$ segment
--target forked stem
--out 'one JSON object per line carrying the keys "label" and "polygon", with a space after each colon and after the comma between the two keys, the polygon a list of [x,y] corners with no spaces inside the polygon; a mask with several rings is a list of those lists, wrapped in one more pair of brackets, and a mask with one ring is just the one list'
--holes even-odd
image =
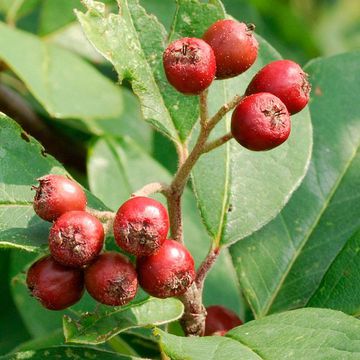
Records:
{"label": "forked stem", "polygon": [[[222,106],[219,110],[213,117],[209,118],[207,100],[207,92],[200,94],[200,132],[194,147],[186,158],[179,161],[180,166],[177,171],[166,195],[167,196],[172,238],[178,242],[183,243],[183,228],[181,212],[181,198],[191,172],[194,166],[201,155],[218,147],[230,140],[233,136],[229,133],[220,138],[210,142],[208,140],[210,133],[223,117],[237,105],[243,97],[237,95],[228,103]],[[186,335],[189,336],[203,336],[205,327],[206,310],[202,303],[202,294],[204,282],[207,274],[215,262],[219,254],[220,248],[212,249],[199,268],[195,281],[192,285],[180,299],[183,303],[185,308],[184,314],[181,320],[181,324]]]}

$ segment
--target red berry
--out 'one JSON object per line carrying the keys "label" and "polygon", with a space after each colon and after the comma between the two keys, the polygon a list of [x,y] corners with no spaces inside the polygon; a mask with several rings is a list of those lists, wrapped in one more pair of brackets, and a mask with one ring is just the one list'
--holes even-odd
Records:
{"label": "red berry", "polygon": [[108,252],[100,255],[95,262],[88,267],[85,272],[85,286],[90,295],[99,302],[106,305],[115,306],[120,306],[128,303],[135,297],[138,285],[137,276],[134,266],[131,263],[124,255],[114,252]]}
{"label": "red berry", "polygon": [[156,297],[163,298],[178,296],[186,292],[186,291],[193,282],[195,278],[195,274],[194,261],[189,251],[181,244],[173,240],[168,239],[156,253],[148,257],[141,257],[137,259],[137,270],[140,284],[143,289],[151,295]]}
{"label": "red berry", "polygon": [[219,80],[236,76],[244,72],[253,65],[257,57],[258,49],[258,43],[254,35],[253,36],[254,25],[247,25],[234,20],[226,19],[228,20],[219,20],[209,27],[203,36],[203,38],[212,48],[214,52],[216,60],[216,76]]}
{"label": "red berry", "polygon": [[226,332],[235,327],[242,325],[242,322],[238,316],[232,311],[222,306],[218,306],[214,305],[216,306],[211,306],[206,308],[207,314],[205,324],[205,335],[208,336],[215,335],[219,335],[223,336]]}
{"label": "red berry", "polygon": [[66,266],[77,267],[81,267],[88,264],[96,258],[102,249],[104,240],[104,230],[100,221],[94,216],[83,211],[70,211],[60,216],[54,223],[50,231],[49,240],[49,246],[51,254],[56,261]]}
{"label": "red berry", "polygon": [[248,149],[256,151],[268,150],[276,147],[283,143],[289,136],[291,128],[290,116],[286,107],[279,98],[269,93],[258,93],[246,97],[240,102],[232,114],[231,127],[232,134],[237,142]]}
{"label": "red berry", "polygon": [[27,276],[27,285],[33,296],[46,308],[52,310],[62,310],[76,303],[82,296],[84,289],[84,282],[83,273],[81,270],[69,268],[57,263],[51,256],[46,256],[35,262],[28,271]]}
{"label": "red berry", "polygon": [[169,220],[167,211],[162,204],[157,201],[147,197],[134,197],[125,202],[119,209],[116,215],[114,223],[114,234],[117,244],[126,251],[137,256],[146,256],[150,255],[159,249],[166,239],[169,228]]}
{"label": "red berry", "polygon": [[51,174],[38,179],[39,183],[40,183],[38,187],[33,187],[36,191],[33,204],[36,214],[43,219],[47,221],[52,221],[56,219],[64,213],[73,210],[85,210],[87,201],[86,196],[82,188],[75,182],[63,176]]}
{"label": "red berry", "polygon": [[177,90],[182,93],[195,95],[200,93],[206,89],[212,82],[215,76],[216,66],[215,57],[213,51],[209,45],[201,39],[193,38],[182,38],[171,43],[164,52],[163,57],[163,63],[166,76],[170,84]]}
{"label": "red berry", "polygon": [[290,114],[294,114],[302,110],[308,104],[311,87],[307,75],[297,63],[289,60],[279,60],[268,64],[259,71],[254,77],[250,83],[246,91],[246,95],[262,92],[266,92],[271,93],[279,98],[286,106]]}

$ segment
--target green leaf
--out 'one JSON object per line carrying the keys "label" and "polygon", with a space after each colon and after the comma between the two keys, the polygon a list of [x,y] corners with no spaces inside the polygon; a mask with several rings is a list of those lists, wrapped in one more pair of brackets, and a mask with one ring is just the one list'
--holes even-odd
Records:
{"label": "green leaf", "polygon": [[[289,140],[281,146],[273,150],[265,152],[254,152],[243,148],[234,140],[202,157],[193,169],[192,178],[195,192],[204,222],[215,244],[229,245],[253,233],[276,216],[288,200],[291,194],[299,185],[306,172],[310,158],[312,142],[312,131],[309,113],[306,109],[292,118],[292,130]],[[210,89],[209,96],[210,112],[215,113],[220,106],[231,99],[237,94],[242,94],[254,74],[267,63],[280,58],[273,48],[263,40],[259,39],[260,49],[257,61],[247,72],[235,78],[215,83]],[[229,131],[231,113],[215,128],[215,136],[219,137]]]}
{"label": "green leaf", "polygon": [[16,308],[11,295],[9,283],[10,279],[9,273],[10,257],[11,251],[2,249],[0,252],[0,271],[2,279],[0,283],[0,291],[1,295],[0,300],[0,316],[1,320],[0,325],[0,334],[6,334],[6,336],[0,336],[0,354],[6,353],[13,349],[20,342],[25,341],[29,339],[29,334],[26,329]]}
{"label": "green leaf", "polygon": [[33,35],[7,26],[0,21],[0,57],[21,80],[25,83],[29,90],[51,116],[59,118],[78,118],[89,119],[118,116],[122,110],[121,93],[119,89],[90,65],[78,56],[52,44],[48,44]]}
{"label": "green leaf", "polygon": [[183,304],[178,300],[174,298],[162,299],[151,298],[140,303],[115,308],[111,308],[102,306],[94,313],[88,313],[79,318],[65,316],[63,323],[66,342],[89,344],[96,344],[103,343],[119,333],[134,327],[141,327],[164,324],[179,319],[183,313]]}
{"label": "green leaf", "polygon": [[269,313],[304,306],[319,286],[327,270],[349,238],[360,227],[360,158],[359,154],[360,132],[360,104],[356,96],[360,91],[360,84],[353,75],[360,72],[360,53],[356,52],[313,61],[305,69],[310,75],[313,90],[310,106],[314,129],[314,148],[310,167],[305,179],[288,204],[277,218],[258,232],[230,249],[243,291],[257,317],[261,317]]}
{"label": "green leaf", "polygon": [[41,36],[55,31],[71,22],[75,20],[73,9],[79,7],[79,0],[54,1],[52,0],[42,0],[41,13],[40,11],[39,34]]}
{"label": "green leaf", "polygon": [[[134,142],[127,138],[119,139],[105,137],[97,140],[89,151],[88,166],[89,183],[91,191],[113,210],[117,210],[121,204],[129,198],[131,194],[148,183],[159,181],[170,184],[171,176],[164,168],[145,152]],[[240,307],[239,293],[236,283],[233,265],[229,260],[227,250],[224,250],[215,266],[210,273],[206,281],[205,292],[205,301],[212,304],[215,298],[224,305],[238,311]],[[183,197],[184,239],[198,265],[205,257],[209,247],[209,239],[202,225],[194,197],[190,190],[186,190]],[[164,197],[158,195],[157,200],[164,202]],[[224,289],[223,283],[228,284]]]}
{"label": "green leaf", "polygon": [[340,312],[331,310],[307,308],[270,316],[263,319],[249,322],[230,331],[223,337],[186,338],[173,336],[160,330],[155,331],[159,335],[163,350],[174,360],[203,360],[205,353],[208,360],[236,360],[240,358],[246,360],[283,360],[287,359],[310,360],[341,359],[345,360],[356,359],[360,358],[360,321]]}
{"label": "green leaf", "polygon": [[360,272],[360,231],[357,231],[347,242],[344,247],[334,260],[324,277],[320,285],[306,306],[328,308],[340,310],[356,317],[360,317],[360,286],[359,282]]}
{"label": "green leaf", "polygon": [[[104,4],[99,2],[85,1],[88,10],[86,14],[76,12],[79,20],[88,38],[101,54],[111,62],[118,73],[120,82],[126,79],[130,81],[134,91],[140,100],[144,117],[150,124],[176,142],[184,142],[188,136],[198,117],[197,102],[197,97],[185,96],[175,91],[167,82],[162,65],[162,54],[166,46],[167,34],[164,28],[154,16],[149,16],[136,0],[119,0],[120,15],[106,14]],[[199,19],[195,25],[199,35],[215,19],[220,17],[219,5],[214,2],[210,4],[203,4],[194,0],[180,0],[178,4],[178,8],[170,37],[177,36],[184,23],[184,19],[177,16],[183,9],[188,8],[194,11],[194,17]],[[206,8],[206,11],[198,11]]]}
{"label": "green leaf", "polygon": [[[39,143],[28,135],[13,121],[0,112],[0,162],[1,166],[0,177],[0,247],[11,247],[31,251],[38,250],[47,243],[48,233],[50,224],[37,217],[33,211],[32,204],[34,193],[30,188],[38,183],[36,179],[48,173],[67,174],[59,162],[50,156],[44,153],[43,149]],[[87,194],[89,205],[93,207],[104,207],[91,194]]]}
{"label": "green leaf", "polygon": [[86,347],[64,346],[59,346],[57,347],[52,347],[46,348],[39,350],[31,350],[19,352],[11,354],[4,356],[0,356],[0,360],[16,360],[21,359],[42,360],[47,358],[52,359],[72,359],[76,360],[79,359],[120,360],[142,360],[137,357],[126,356],[112,352]]}

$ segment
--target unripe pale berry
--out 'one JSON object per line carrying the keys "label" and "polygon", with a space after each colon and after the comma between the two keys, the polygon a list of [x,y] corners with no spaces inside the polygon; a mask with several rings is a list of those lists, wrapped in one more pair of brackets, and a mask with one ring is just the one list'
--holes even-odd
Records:
{"label": "unripe pale berry", "polygon": [[271,93],[279,98],[286,106],[290,114],[294,114],[302,110],[308,104],[311,87],[307,75],[297,63],[289,60],[278,60],[268,64],[259,71],[254,77],[248,86],[246,91],[246,95],[262,92],[266,92]]}
{"label": "unripe pale berry", "polygon": [[246,97],[240,102],[232,114],[231,127],[231,131],[235,140],[243,146],[250,150],[258,151],[269,150],[278,146],[284,142],[289,136],[291,128],[290,116],[286,107],[279,98],[269,93],[258,93]]}
{"label": "unripe pale berry", "polygon": [[215,57],[213,51],[209,45],[201,39],[193,38],[182,38],[171,43],[164,52],[163,57],[163,64],[166,76],[170,84],[178,91],[185,94],[195,95],[200,93],[206,89],[211,83],[215,76],[216,66]]}
{"label": "unripe pale berry", "polygon": [[39,183],[39,187],[33,187],[36,191],[33,206],[35,211],[38,216],[47,221],[52,221],[56,219],[61,215],[66,212],[74,210],[85,210],[87,201],[86,196],[82,188],[75,182],[64,176],[51,174],[42,177],[38,179]]}
{"label": "unripe pale berry", "polygon": [[85,272],[85,286],[90,295],[99,302],[106,305],[115,306],[119,306],[124,305],[131,301],[135,296],[137,291],[138,285],[137,275],[134,267],[131,263],[130,260],[120,253],[112,252],[107,252],[100,255],[95,262],[88,267]]}
{"label": "unripe pale berry", "polygon": [[124,203],[119,209],[116,215],[114,223],[114,236],[117,243],[122,249],[137,256],[146,256],[150,255],[159,249],[166,239],[169,228],[169,220],[167,211],[161,203],[148,197],[133,197]]}
{"label": "unripe pale berry", "polygon": [[227,19],[225,20],[219,20],[209,27],[203,36],[203,38],[212,48],[214,52],[216,60],[216,78],[223,79],[236,76],[244,72],[253,65],[257,57],[258,49],[258,43],[254,35],[253,36],[254,25],[247,25],[231,19]]}
{"label": "unripe pale berry", "polygon": [[182,295],[189,287],[193,282],[195,278],[195,272],[194,261],[189,251],[181,244],[173,240],[168,239],[164,243],[162,247],[154,254],[148,257],[141,257],[137,259],[137,269],[139,281],[142,288],[151,295],[160,298],[164,298]]}
{"label": "unripe pale berry", "polygon": [[66,266],[75,267],[81,267],[88,264],[96,258],[102,249],[104,240],[104,230],[100,221],[94,216],[83,211],[70,211],[60,216],[54,223],[50,231],[49,240],[49,246],[51,254],[56,261]]}
{"label": "unripe pale berry", "polygon": [[66,267],[58,263],[50,256],[46,256],[35,262],[28,271],[26,282],[31,294],[46,308],[52,310],[62,310],[76,303],[82,296],[84,289],[84,281],[83,272],[80,270]]}
{"label": "unripe pale berry", "polygon": [[205,336],[218,335],[223,336],[230,330],[235,327],[242,325],[242,322],[238,316],[232,311],[222,306],[214,305],[216,306],[211,306],[206,308],[207,314],[205,322]]}

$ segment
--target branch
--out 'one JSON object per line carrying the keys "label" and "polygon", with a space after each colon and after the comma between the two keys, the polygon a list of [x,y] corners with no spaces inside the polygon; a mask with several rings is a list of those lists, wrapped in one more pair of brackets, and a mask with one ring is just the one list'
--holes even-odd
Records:
{"label": "branch", "polygon": [[28,103],[17,93],[8,87],[0,84],[0,111],[4,113],[13,119],[27,132],[41,142],[47,152],[53,155],[59,160],[64,163],[74,166],[78,169],[85,172],[85,166],[86,152],[84,147],[77,142],[72,142],[67,140],[54,130],[39,117]]}
{"label": "branch", "polygon": [[233,136],[231,132],[229,132],[221,137],[210,142],[209,142],[204,146],[203,153],[206,153],[211,151],[221,146],[233,138]]}
{"label": "branch", "polygon": [[204,127],[206,122],[209,117],[208,110],[207,98],[208,94],[208,89],[207,89],[201,93],[199,97],[200,113],[200,121],[201,127]]}
{"label": "branch", "polygon": [[166,195],[166,194],[168,191],[168,187],[166,184],[159,182],[154,182],[146,185],[140,189],[135,192],[131,194],[131,197],[142,196],[146,197],[152,194],[157,193],[162,193]]}
{"label": "branch", "polygon": [[217,124],[226,114],[237,106],[244,97],[245,96],[242,96],[236,95],[231,101],[223,105],[218,111],[208,122],[210,128],[213,129]]}
{"label": "branch", "polygon": [[200,266],[197,272],[197,274],[195,282],[199,290],[202,290],[204,282],[208,273],[216,261],[220,253],[220,248],[216,248],[211,250],[205,259]]}

